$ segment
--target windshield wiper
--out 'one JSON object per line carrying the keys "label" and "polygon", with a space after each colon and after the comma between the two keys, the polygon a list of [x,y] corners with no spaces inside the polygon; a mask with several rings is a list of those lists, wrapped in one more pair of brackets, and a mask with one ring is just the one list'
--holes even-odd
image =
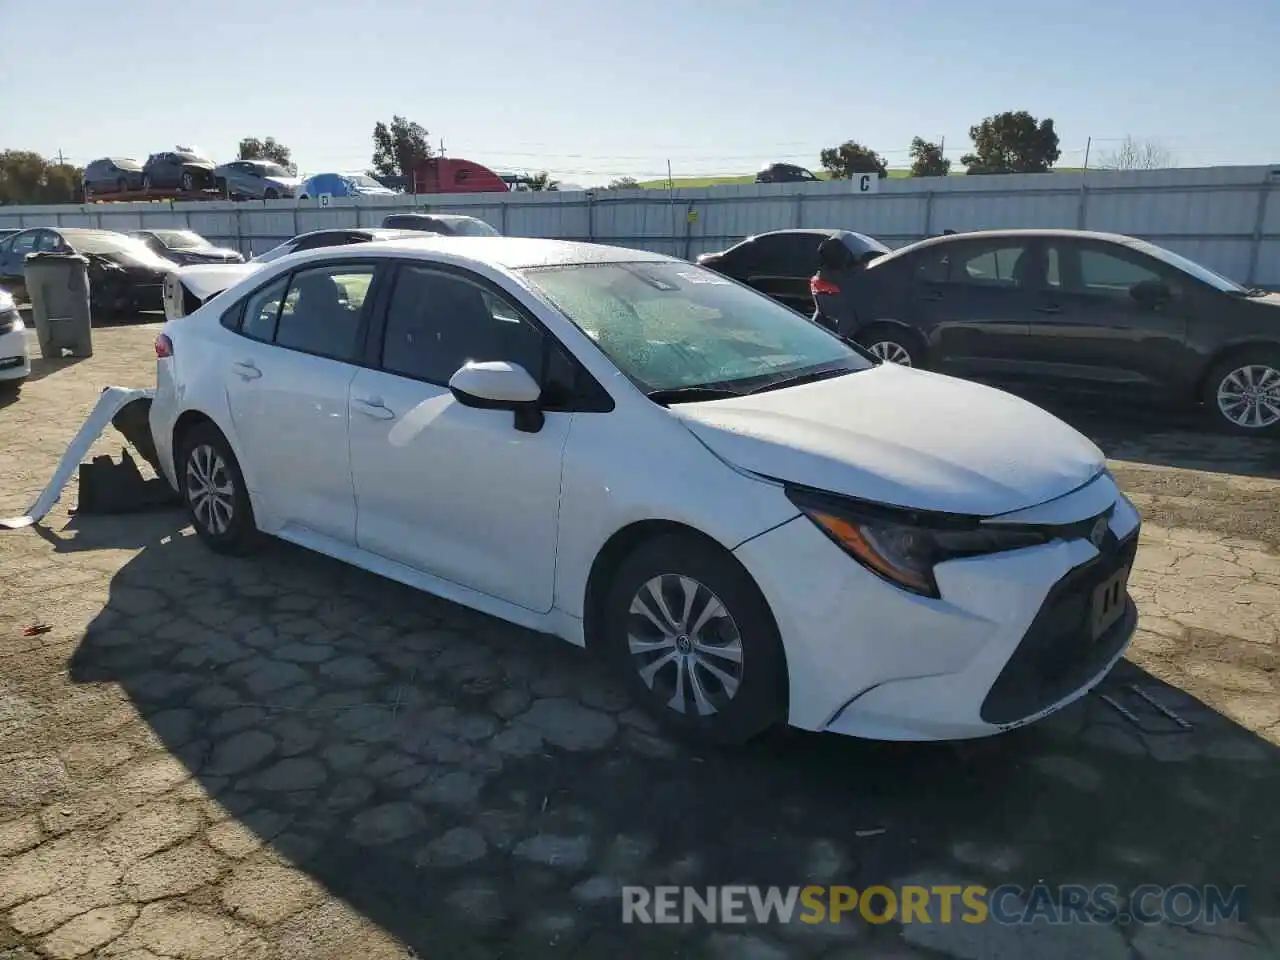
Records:
{"label": "windshield wiper", "polygon": [[654,390],[645,394],[648,399],[661,405],[722,399],[743,396],[744,392],[720,387],[695,385],[691,386]]}
{"label": "windshield wiper", "polygon": [[773,381],[748,392],[754,394],[832,378],[854,372],[850,368],[842,366],[834,369],[825,369],[799,374]]}

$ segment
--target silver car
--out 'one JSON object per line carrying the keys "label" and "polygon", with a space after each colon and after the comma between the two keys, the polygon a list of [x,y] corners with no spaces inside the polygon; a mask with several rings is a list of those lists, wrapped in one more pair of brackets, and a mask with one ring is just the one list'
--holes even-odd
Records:
{"label": "silver car", "polygon": [[301,181],[283,166],[268,160],[238,160],[220,165],[215,169],[214,174],[219,190],[235,199],[268,199],[293,198]]}

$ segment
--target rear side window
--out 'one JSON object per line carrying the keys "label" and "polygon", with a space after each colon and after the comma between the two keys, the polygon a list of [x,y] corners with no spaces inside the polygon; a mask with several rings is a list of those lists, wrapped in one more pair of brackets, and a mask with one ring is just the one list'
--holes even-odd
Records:
{"label": "rear side window", "polygon": [[287,277],[283,277],[251,295],[245,303],[241,332],[248,337],[270,343],[274,339],[277,322],[287,285]]}
{"label": "rear side window", "polygon": [[354,361],[364,304],[374,276],[375,267],[371,265],[341,265],[302,270],[293,275],[288,292],[280,309],[275,336],[276,345],[319,356],[345,361]]}

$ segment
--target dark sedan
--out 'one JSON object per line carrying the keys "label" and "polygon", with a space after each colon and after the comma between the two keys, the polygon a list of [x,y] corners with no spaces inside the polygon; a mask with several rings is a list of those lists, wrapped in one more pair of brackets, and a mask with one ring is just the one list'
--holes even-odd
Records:
{"label": "dark sedan", "polygon": [[28,254],[44,252],[77,253],[87,258],[92,311],[95,317],[131,315],[141,310],[162,310],[162,284],[165,275],[176,269],[176,264],[155,254],[139,241],[117,232],[83,228],[59,227],[41,227],[23,230],[0,242],[0,287],[9,290],[19,300],[27,300],[24,275],[24,263]]}
{"label": "dark sedan", "polygon": [[142,188],[143,178],[143,167],[136,159],[122,157],[100,158],[91,162],[85,168],[82,177],[84,195],[87,200],[98,194],[121,193]]}
{"label": "dark sedan", "polygon": [[852,231],[833,229],[786,229],[752,236],[721,252],[699,255],[698,264],[744,283],[799,311],[810,314],[814,311],[810,281],[821,264],[819,249],[827,241],[835,238],[845,246],[856,260],[863,261],[889,252],[889,248],[872,238]]}
{"label": "dark sedan", "polygon": [[882,359],[982,379],[1106,392],[1117,398],[1146,396],[1203,403],[1223,428],[1246,434],[1280,435],[1280,295],[1245,287],[1171,251],[1132,237],[1072,230],[1013,230],[952,234],[921,241],[877,259],[860,272],[850,291],[842,289],[838,278],[815,277],[815,298],[820,318]]}
{"label": "dark sedan", "polygon": [[143,167],[142,186],[146,189],[179,189],[185,191],[193,191],[213,188],[217,184],[214,173],[215,163],[193,151],[180,148],[150,155]]}
{"label": "dark sedan", "polygon": [[243,263],[245,258],[238,251],[228,248],[218,247],[194,231],[179,229],[152,229],[133,231],[127,235],[140,241],[158,255],[180,265],[212,263]]}

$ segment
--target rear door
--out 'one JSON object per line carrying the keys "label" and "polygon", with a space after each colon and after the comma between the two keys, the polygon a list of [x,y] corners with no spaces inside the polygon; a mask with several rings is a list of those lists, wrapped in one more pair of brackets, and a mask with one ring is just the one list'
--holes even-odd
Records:
{"label": "rear door", "polygon": [[[1047,240],[1051,267],[1058,267],[1058,276],[1052,275],[1029,327],[1025,353],[1033,376],[1159,391],[1186,380],[1197,361],[1186,345],[1192,292],[1179,272],[1125,245],[1072,237],[1052,237]],[[1136,285],[1163,284],[1171,296],[1159,303],[1140,302],[1132,295]]]}
{"label": "rear door", "polygon": [[11,291],[18,288],[25,288],[24,265],[26,256],[34,251],[39,231],[29,230],[15,235],[6,242],[4,255],[0,259],[0,283]]}
{"label": "rear door", "polygon": [[1036,311],[1045,273],[1032,267],[1042,253],[1034,237],[1004,236],[935,244],[920,252],[912,274],[912,320],[926,336],[932,365],[961,374],[997,378],[1016,376],[1025,347],[1030,316]]}

